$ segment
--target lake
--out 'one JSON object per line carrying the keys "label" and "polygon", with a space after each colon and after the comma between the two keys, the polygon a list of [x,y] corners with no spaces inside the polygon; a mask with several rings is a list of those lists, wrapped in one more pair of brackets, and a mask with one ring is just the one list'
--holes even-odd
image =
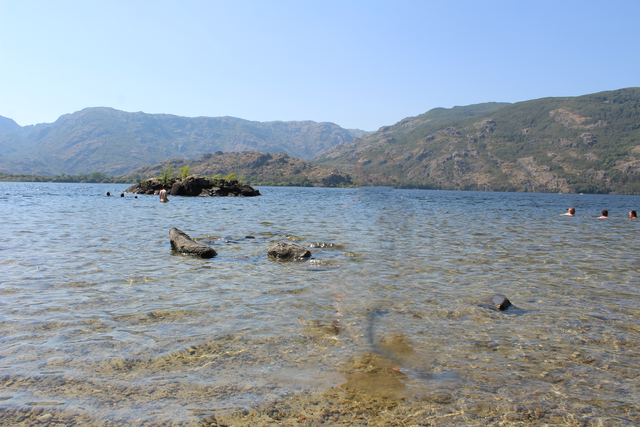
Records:
{"label": "lake", "polygon": [[[165,205],[155,196],[120,196],[127,184],[0,183],[0,425],[334,425],[495,425],[502,424],[639,425],[640,419],[640,221],[627,219],[630,209],[640,210],[640,196],[429,191],[382,188],[335,189],[258,187],[263,196],[251,198],[173,198]],[[215,249],[219,256],[204,260],[172,253],[168,233],[173,226]],[[295,243],[313,252],[310,261],[282,262],[268,258],[267,248],[280,241]],[[482,303],[495,295],[505,295],[515,307],[503,312],[491,309]],[[578,210],[575,217],[560,216],[572,205]],[[606,207],[611,219],[596,219]]]}

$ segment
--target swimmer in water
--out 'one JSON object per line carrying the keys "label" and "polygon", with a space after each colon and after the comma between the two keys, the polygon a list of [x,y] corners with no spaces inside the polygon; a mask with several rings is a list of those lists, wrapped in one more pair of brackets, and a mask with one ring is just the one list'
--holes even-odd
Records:
{"label": "swimmer in water", "polygon": [[601,216],[598,218],[604,218],[608,219],[609,218],[608,214],[608,210],[607,209],[603,209],[601,212]]}
{"label": "swimmer in water", "polygon": [[160,201],[163,203],[165,203],[169,201],[167,196],[167,192],[163,187],[159,194],[160,196]]}
{"label": "swimmer in water", "polygon": [[561,214],[564,216],[574,216],[576,211],[574,207],[570,207],[567,213]]}
{"label": "swimmer in water", "polygon": [[635,210],[631,210],[629,213],[629,218],[632,219],[637,219],[637,212]]}

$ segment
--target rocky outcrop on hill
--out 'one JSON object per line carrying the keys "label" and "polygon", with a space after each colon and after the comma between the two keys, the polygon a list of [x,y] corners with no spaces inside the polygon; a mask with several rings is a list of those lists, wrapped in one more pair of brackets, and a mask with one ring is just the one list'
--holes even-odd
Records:
{"label": "rocky outcrop on hill", "polygon": [[[211,180],[206,177],[197,175],[192,175],[182,179],[174,179],[170,185],[167,185],[171,196],[202,197],[224,197],[228,196],[237,197],[252,197],[261,195],[259,191],[248,185],[239,183],[238,181],[227,181],[223,179],[215,179]],[[125,192],[129,193],[150,195],[157,194],[165,186],[160,180],[152,178],[152,179],[145,180],[128,188]]]}

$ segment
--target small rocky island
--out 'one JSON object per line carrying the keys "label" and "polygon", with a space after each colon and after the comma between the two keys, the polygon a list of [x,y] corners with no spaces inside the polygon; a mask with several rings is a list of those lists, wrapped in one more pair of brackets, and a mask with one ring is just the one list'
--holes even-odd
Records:
{"label": "small rocky island", "polygon": [[162,181],[156,178],[147,179],[128,188],[125,192],[128,193],[150,195],[158,194],[164,187],[171,196],[204,197],[222,197],[226,196],[237,197],[252,197],[261,195],[259,191],[248,185],[240,183],[236,180],[232,181],[228,181],[224,179],[210,179],[204,176],[198,175],[190,175],[183,179],[178,178],[174,178],[168,183],[165,186]]}

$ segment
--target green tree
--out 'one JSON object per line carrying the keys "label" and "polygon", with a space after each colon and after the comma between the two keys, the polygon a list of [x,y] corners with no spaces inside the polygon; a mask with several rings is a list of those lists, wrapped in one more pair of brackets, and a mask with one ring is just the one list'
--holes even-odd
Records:
{"label": "green tree", "polygon": [[184,166],[184,167],[179,169],[180,173],[180,177],[184,180],[187,176],[191,175],[190,168],[189,166]]}
{"label": "green tree", "polygon": [[89,179],[89,182],[93,182],[98,183],[105,181],[109,177],[107,177],[106,173],[98,172],[92,172]]}
{"label": "green tree", "polygon": [[232,172],[228,174],[224,179],[229,182],[236,181],[236,177],[234,173]]}
{"label": "green tree", "polygon": [[159,180],[164,184],[162,185],[168,186],[171,182],[174,171],[173,167],[172,167],[170,161],[167,166],[167,169],[160,175]]}
{"label": "green tree", "polygon": [[221,178],[221,174],[216,174],[209,178],[210,183],[215,186],[219,185],[218,184],[218,180]]}

